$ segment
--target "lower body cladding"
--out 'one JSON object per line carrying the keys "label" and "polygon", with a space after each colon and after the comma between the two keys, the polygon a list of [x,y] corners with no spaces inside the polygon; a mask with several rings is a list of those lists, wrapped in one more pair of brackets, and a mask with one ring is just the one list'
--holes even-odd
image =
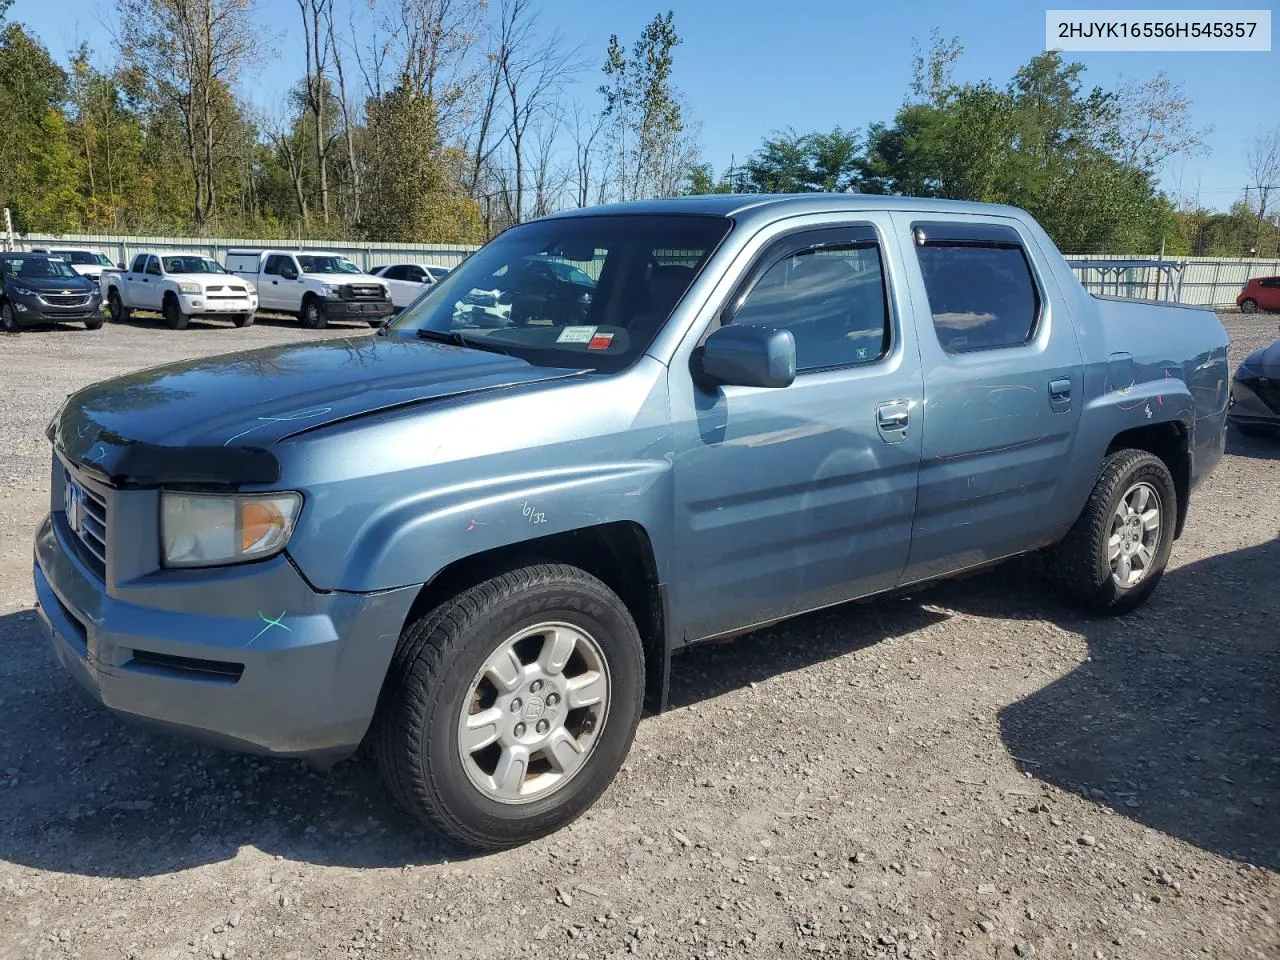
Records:
{"label": "lower body cladding", "polygon": [[1254,377],[1237,377],[1232,384],[1232,402],[1227,419],[1238,426],[1260,430],[1280,430],[1280,378]]}
{"label": "lower body cladding", "polygon": [[253,314],[258,308],[257,300],[243,297],[213,297],[184,295],[179,298],[181,311],[188,316],[219,316]]}
{"label": "lower body cladding", "polygon": [[[412,587],[371,595],[314,592],[284,556],[245,567],[166,571],[119,588],[114,597],[82,562],[60,513],[43,522],[35,540],[34,582],[39,608],[57,658],[84,688],[114,713],[202,741],[246,751],[306,758],[323,766],[355,752],[373,717],[382,683],[416,590]],[[156,605],[130,602],[131,592],[157,599]]]}
{"label": "lower body cladding", "polygon": [[349,319],[373,322],[391,316],[395,311],[395,307],[390,300],[347,300],[335,297],[331,298],[326,297],[320,301],[322,310],[327,320],[338,320]]}

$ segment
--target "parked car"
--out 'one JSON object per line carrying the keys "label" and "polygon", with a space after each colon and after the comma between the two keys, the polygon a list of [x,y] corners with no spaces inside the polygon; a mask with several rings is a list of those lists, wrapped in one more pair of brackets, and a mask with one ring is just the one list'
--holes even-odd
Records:
{"label": "parked car", "polygon": [[1259,310],[1270,311],[1280,311],[1280,276],[1249,279],[1236,299],[1237,306],[1244,312],[1251,313]]}
{"label": "parked car", "polygon": [[31,252],[46,253],[60,258],[69,264],[79,274],[97,283],[104,268],[112,268],[116,265],[101,251],[97,249],[58,249],[39,247],[34,247]]}
{"label": "parked car", "polygon": [[96,286],[76,272],[62,259],[44,254],[24,253],[0,253],[0,327],[6,333],[17,333],[22,327],[63,322],[83,322],[86,329],[95,330],[103,325],[102,303]]}
{"label": "parked car", "polygon": [[330,320],[355,319],[377,326],[394,312],[387,281],[367,274],[342,255],[269,250],[230,250],[225,258],[228,271],[256,282],[261,310],[296,314],[307,328],[316,329],[325,327]]}
{"label": "parked car", "polygon": [[446,267],[429,264],[402,264],[378,266],[371,271],[372,275],[382,277],[387,283],[394,306],[399,309],[406,307],[432,285],[442,279],[450,271]]}
{"label": "parked car", "polygon": [[[112,710],[235,747],[332,763],[368,739],[389,789],[406,809],[464,845],[505,848],[560,828],[588,808],[609,784],[628,752],[644,704],[663,709],[674,650],[835,604],[971,570],[1041,549],[1052,584],[1080,608],[1104,615],[1133,611],[1156,590],[1194,491],[1222,458],[1228,395],[1227,334],[1212,310],[1088,296],[1047,236],[1025,212],[1008,207],[895,197],[836,195],[681,198],[572,211],[505,230],[374,336],[288,344],[153,368],[80,390],[53,416],[51,512],[35,535],[35,592],[59,660]],[[458,315],[463,294],[512,275],[503,292],[514,304],[543,295],[543,279],[525,268],[532,258],[599,270],[591,297],[567,317]],[[586,293],[575,273],[561,283]]]}
{"label": "parked car", "polygon": [[230,319],[238,328],[252,325],[258,305],[258,297],[253,281],[232,275],[214,260],[199,255],[141,253],[135,256],[128,271],[104,270],[100,283],[113,322],[124,321],[134,310],[159,311],[169,327],[177,330],[186,329],[192,317]]}
{"label": "parked car", "polygon": [[1276,435],[1280,430],[1280,338],[1273,343],[1250,354],[1237,369],[1232,380],[1230,409],[1227,417],[1242,434],[1249,436]]}

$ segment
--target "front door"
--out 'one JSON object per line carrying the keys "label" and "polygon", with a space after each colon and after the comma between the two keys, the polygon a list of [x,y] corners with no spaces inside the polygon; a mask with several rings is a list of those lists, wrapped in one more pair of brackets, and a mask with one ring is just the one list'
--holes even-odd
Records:
{"label": "front door", "polygon": [[280,311],[290,309],[287,305],[288,301],[287,285],[293,284],[293,280],[287,280],[281,276],[281,269],[292,262],[289,257],[277,254],[271,254],[267,258],[262,270],[261,281],[258,285],[260,307],[265,310]]}
{"label": "front door", "polygon": [[894,215],[917,305],[921,359],[927,371],[919,493],[910,557],[903,583],[924,580],[1024,551],[1059,536],[1075,518],[1067,515],[1072,499],[1062,496],[1081,408],[1083,384],[1082,357],[1071,318],[1060,305],[1065,298],[1046,295],[1053,281],[1037,242],[1018,222],[998,216]]}
{"label": "front door", "polygon": [[888,267],[883,221],[786,234],[764,248],[706,335],[720,323],[755,324],[791,330],[797,346],[797,376],[793,384],[780,390],[701,384],[687,367],[672,366],[670,378],[694,378],[689,410],[680,411],[689,387],[672,384],[676,437],[675,475],[677,564],[671,594],[688,642],[736,630],[891,587],[897,582],[908,556],[920,447],[921,370],[909,310]]}
{"label": "front door", "polygon": [[163,298],[163,276],[158,258],[154,255],[149,255],[147,259],[143,277],[143,281],[140,287],[142,294],[140,305],[153,310],[161,309]]}

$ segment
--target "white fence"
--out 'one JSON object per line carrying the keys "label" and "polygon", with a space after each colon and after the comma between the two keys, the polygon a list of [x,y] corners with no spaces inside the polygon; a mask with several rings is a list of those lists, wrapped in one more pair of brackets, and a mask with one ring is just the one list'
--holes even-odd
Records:
{"label": "white fence", "polygon": [[[1188,258],[1127,258],[1102,255],[1067,256],[1074,271],[1089,292],[1150,299],[1167,299],[1189,304],[1223,306],[1234,305],[1237,296],[1247,280],[1254,277],[1280,275],[1280,259]],[[1098,266],[1091,266],[1088,261],[1099,261]],[[1117,261],[1126,261],[1123,266],[1116,266]],[[1172,265],[1173,269],[1164,269],[1165,265]]]}
{"label": "white fence", "polygon": [[[1090,292],[1151,299],[1175,299],[1188,304],[1231,305],[1248,278],[1280,274],[1280,259],[1169,258],[1164,261],[1148,258],[1094,254],[1068,257],[1077,276]],[[283,241],[108,235],[69,235],[31,234],[14,242],[17,249],[93,247],[101,250],[118,263],[128,263],[135,252],[147,251],[200,254],[221,261],[229,248],[311,250],[343,254],[365,269],[396,262],[421,262],[453,267],[469,256],[476,246],[361,242],[357,241]],[[1114,267],[1115,261],[1128,261],[1124,267]],[[1110,261],[1113,265],[1104,269],[1101,261]],[[1173,263],[1173,270],[1157,265]],[[1089,261],[1099,261],[1099,266],[1091,266]]]}
{"label": "white fence", "polygon": [[290,241],[108,235],[57,235],[32,233],[14,241],[14,248],[28,251],[35,247],[55,249],[96,248],[117,263],[127,264],[137,252],[200,254],[222,262],[228,249],[268,249],[320,251],[342,254],[366,270],[385,264],[408,262],[429,263],[449,267],[458,265],[478,247],[468,245],[451,245],[376,243],[359,241]]}

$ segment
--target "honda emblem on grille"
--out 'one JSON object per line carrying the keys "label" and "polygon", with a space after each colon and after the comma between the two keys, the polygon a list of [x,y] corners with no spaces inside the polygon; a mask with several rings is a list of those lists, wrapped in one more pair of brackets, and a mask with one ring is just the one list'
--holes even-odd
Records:
{"label": "honda emblem on grille", "polygon": [[64,509],[68,525],[74,534],[79,535],[82,523],[83,507],[83,494],[75,483],[68,481],[64,489]]}

